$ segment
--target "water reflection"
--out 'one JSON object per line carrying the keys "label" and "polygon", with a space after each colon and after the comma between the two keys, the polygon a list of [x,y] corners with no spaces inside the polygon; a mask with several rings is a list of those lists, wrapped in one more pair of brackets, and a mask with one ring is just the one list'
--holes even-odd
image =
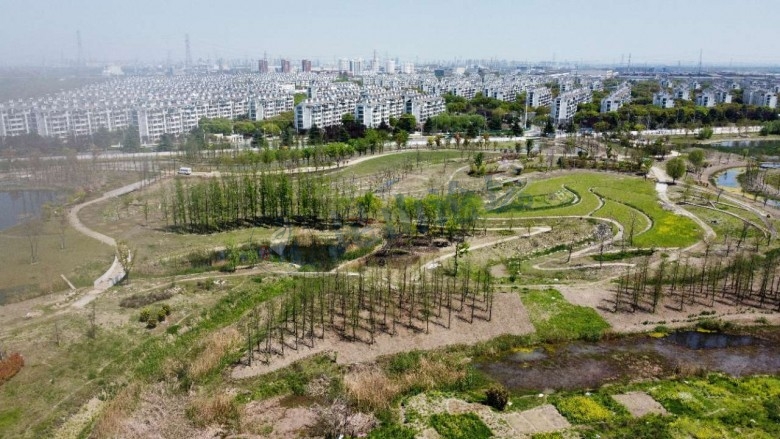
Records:
{"label": "water reflection", "polygon": [[0,191],[0,230],[4,230],[14,226],[20,223],[20,219],[28,215],[39,216],[42,208],[43,204],[56,202],[62,196],[59,192],[48,190],[14,190],[12,191]]}

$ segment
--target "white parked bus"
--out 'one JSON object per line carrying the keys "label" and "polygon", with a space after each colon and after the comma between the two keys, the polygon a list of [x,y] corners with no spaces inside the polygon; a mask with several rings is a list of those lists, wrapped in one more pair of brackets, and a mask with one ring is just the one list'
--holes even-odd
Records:
{"label": "white parked bus", "polygon": [[178,171],[178,174],[183,175],[191,175],[192,173],[192,168],[188,167],[180,167]]}

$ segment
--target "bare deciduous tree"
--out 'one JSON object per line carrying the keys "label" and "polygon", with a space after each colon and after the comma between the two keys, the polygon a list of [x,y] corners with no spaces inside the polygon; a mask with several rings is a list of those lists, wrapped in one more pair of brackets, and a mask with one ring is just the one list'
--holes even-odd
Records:
{"label": "bare deciduous tree", "polygon": [[117,259],[124,270],[125,274],[124,281],[129,284],[130,281],[130,276],[134,263],[134,259],[133,252],[129,246],[126,241],[118,241],[116,247],[116,255]]}

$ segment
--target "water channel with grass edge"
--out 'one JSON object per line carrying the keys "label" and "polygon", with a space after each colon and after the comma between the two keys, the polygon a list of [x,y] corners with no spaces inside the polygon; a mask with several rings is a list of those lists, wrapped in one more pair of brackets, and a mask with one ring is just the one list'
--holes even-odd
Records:
{"label": "water channel with grass edge", "polygon": [[580,341],[543,345],[525,349],[518,349],[497,361],[479,362],[477,368],[512,391],[520,393],[552,392],[563,390],[594,389],[606,384],[642,379],[662,378],[677,374],[702,372],[721,372],[736,376],[759,374],[772,374],[780,372],[780,346],[775,342],[754,336],[694,331],[680,331],[668,334],[632,335],[614,339],[606,339],[596,342]]}

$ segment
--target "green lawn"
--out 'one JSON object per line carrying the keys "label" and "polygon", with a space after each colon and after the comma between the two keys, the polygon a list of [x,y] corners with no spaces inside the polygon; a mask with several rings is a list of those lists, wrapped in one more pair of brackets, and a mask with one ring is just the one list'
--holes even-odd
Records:
{"label": "green lawn", "polygon": [[[700,207],[690,206],[685,206],[687,210],[699,217],[712,227],[720,241],[726,236],[730,235],[733,242],[739,241],[744,226],[744,222],[737,218],[726,213],[717,210]],[[744,240],[746,246],[754,246],[757,238],[761,240],[761,245],[765,245],[766,241],[764,233],[760,230],[752,226],[749,226]]]}
{"label": "green lawn", "polygon": [[652,183],[639,179],[633,179],[622,182],[618,185],[602,186],[593,189],[605,198],[623,203],[644,213],[653,220],[653,227],[645,233],[635,237],[634,245],[638,247],[686,247],[695,243],[701,239],[702,232],[698,225],[691,219],[663,209],[659,203]]}
{"label": "green lawn", "polygon": [[[534,216],[584,216],[596,209],[599,205],[598,198],[589,192],[589,176],[598,175],[582,173],[575,176],[556,177],[529,183],[520,193],[514,202],[509,204],[497,213],[490,212],[490,216],[503,217],[511,216],[520,218]],[[541,210],[529,210],[527,205],[521,201],[523,196],[542,196],[555,193],[563,189],[575,193],[580,199],[577,203]],[[581,179],[578,177],[587,177]]]}
{"label": "green lawn", "polygon": [[591,308],[574,305],[566,301],[558,291],[553,289],[546,290],[525,290],[520,293],[522,301],[528,311],[530,319],[536,330],[536,337],[542,341],[556,341],[576,339],[598,339],[609,328],[609,324]]}
{"label": "green lawn", "polygon": [[[352,176],[353,175],[357,177],[374,174],[384,171],[401,169],[405,164],[417,167],[418,163],[424,166],[443,163],[445,159],[449,161],[460,159],[466,160],[468,156],[467,152],[456,151],[452,150],[439,151],[419,150],[410,150],[403,152],[384,155],[380,155],[370,159],[334,172],[334,175]],[[453,171],[464,164],[457,165],[453,164],[452,171]]]}
{"label": "green lawn", "polygon": [[635,238],[648,228],[651,224],[646,216],[634,209],[624,204],[607,199],[602,207],[593,214],[594,217],[601,218],[610,218],[620,223],[624,228],[627,239],[632,221],[631,216],[633,212],[635,214],[634,229],[634,236]]}
{"label": "green lawn", "polygon": [[[567,437],[574,432],[588,438],[615,439],[633,438],[638,439],[670,439],[685,438],[704,439],[775,438],[780,437],[780,376],[760,376],[737,378],[715,373],[703,378],[687,377],[676,380],[654,380],[641,383],[604,387],[586,395],[579,393],[551,395],[550,400],[575,427],[564,435],[534,435],[533,439],[542,438],[546,439]],[[662,416],[652,414],[637,418],[632,417],[612,396],[628,391],[645,391],[668,411],[668,415]]]}
{"label": "green lawn", "polygon": [[[592,189],[607,200],[606,205],[594,213],[594,217],[612,218],[624,225],[628,229],[631,208],[645,213],[652,221],[652,229],[634,238],[634,245],[641,247],[686,247],[695,243],[701,238],[702,232],[696,223],[689,218],[664,210],[660,205],[652,182],[634,176],[592,172],[578,172],[563,176],[530,182],[519,195],[537,196],[554,194],[564,188],[576,193],[580,197],[580,201],[574,204],[538,210],[529,210],[528,205],[520,202],[520,196],[516,201],[502,208],[499,213],[490,213],[490,216],[504,217],[563,216],[586,216],[599,207],[599,198],[588,190]],[[638,216],[636,231],[642,231],[647,225],[646,217]]]}

